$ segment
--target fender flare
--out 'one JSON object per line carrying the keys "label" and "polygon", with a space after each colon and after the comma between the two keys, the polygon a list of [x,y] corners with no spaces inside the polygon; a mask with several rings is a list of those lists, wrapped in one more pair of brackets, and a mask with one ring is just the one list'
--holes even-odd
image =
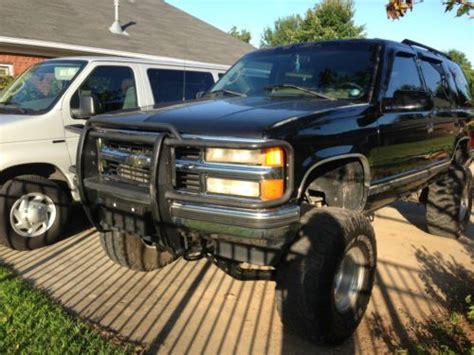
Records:
{"label": "fender flare", "polygon": [[318,168],[328,163],[331,163],[340,160],[345,160],[349,159],[356,160],[360,162],[362,166],[364,174],[364,186],[363,199],[361,202],[362,210],[366,203],[370,186],[371,177],[370,172],[370,165],[367,158],[363,154],[357,153],[351,153],[339,155],[321,160],[312,165],[306,172],[298,188],[297,195],[298,200],[302,198],[304,193],[304,190],[308,183],[308,180],[312,172],[313,172]]}

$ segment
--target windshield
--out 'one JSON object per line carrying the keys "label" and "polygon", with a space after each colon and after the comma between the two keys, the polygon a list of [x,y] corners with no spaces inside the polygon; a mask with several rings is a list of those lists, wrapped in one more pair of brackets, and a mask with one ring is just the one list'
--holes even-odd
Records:
{"label": "windshield", "polygon": [[257,52],[247,55],[229,70],[212,89],[211,93],[235,94],[250,96],[313,96],[322,99],[346,99],[356,101],[367,101],[374,74],[376,59],[376,45],[365,43],[328,43],[316,44],[312,43]]}
{"label": "windshield", "polygon": [[52,106],[59,98],[79,72],[85,66],[86,62],[82,61],[48,61],[36,65],[32,67],[13,82],[0,94],[0,111],[17,111],[14,113],[41,113],[49,110]]}

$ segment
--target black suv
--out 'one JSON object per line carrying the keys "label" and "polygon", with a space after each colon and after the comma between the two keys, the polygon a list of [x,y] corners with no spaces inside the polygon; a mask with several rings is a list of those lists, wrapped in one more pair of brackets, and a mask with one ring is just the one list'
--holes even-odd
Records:
{"label": "black suv", "polygon": [[317,342],[338,343],[352,334],[364,314],[373,286],[376,261],[375,235],[370,222],[373,211],[398,199],[415,194],[426,207],[427,228],[430,233],[455,238],[462,234],[469,220],[471,205],[471,175],[466,167],[470,159],[468,123],[474,116],[466,80],[460,67],[444,54],[426,46],[407,40],[401,43],[375,39],[304,43],[256,51],[245,56],[230,69],[209,93],[191,103],[98,117],[89,121],[82,134],[77,163],[78,185],[88,215],[101,234],[102,246],[112,260],[131,269],[146,271],[161,268],[181,257],[191,261],[207,256],[232,276],[242,279],[276,279],[277,307],[287,327]]}

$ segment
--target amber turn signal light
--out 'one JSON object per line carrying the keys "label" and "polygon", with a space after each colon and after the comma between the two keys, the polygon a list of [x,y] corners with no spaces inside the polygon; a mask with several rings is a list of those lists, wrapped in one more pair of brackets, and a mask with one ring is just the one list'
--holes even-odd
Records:
{"label": "amber turn signal light", "polygon": [[271,180],[262,180],[261,183],[261,192],[260,196],[261,200],[266,201],[279,199],[279,198],[283,197],[284,193],[284,180],[282,179],[273,179]]}

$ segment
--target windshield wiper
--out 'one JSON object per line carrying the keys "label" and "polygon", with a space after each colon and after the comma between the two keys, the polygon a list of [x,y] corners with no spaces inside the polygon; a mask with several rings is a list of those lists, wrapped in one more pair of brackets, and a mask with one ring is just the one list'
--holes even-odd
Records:
{"label": "windshield wiper", "polygon": [[221,90],[212,91],[205,95],[205,96],[209,96],[213,94],[219,94],[231,96],[241,97],[245,97],[247,96],[246,94],[230,90],[223,89],[219,89]]}
{"label": "windshield wiper", "polygon": [[3,105],[3,107],[10,109],[16,110],[23,114],[27,113],[28,111],[20,106],[16,104],[7,102],[3,102],[5,103],[0,103],[0,109]]}
{"label": "windshield wiper", "polygon": [[323,94],[308,88],[302,87],[296,85],[286,84],[280,84],[278,85],[269,85],[264,87],[265,90],[269,91],[273,91],[283,89],[293,89],[301,91],[317,97],[329,100],[335,100],[335,98],[327,96]]}

